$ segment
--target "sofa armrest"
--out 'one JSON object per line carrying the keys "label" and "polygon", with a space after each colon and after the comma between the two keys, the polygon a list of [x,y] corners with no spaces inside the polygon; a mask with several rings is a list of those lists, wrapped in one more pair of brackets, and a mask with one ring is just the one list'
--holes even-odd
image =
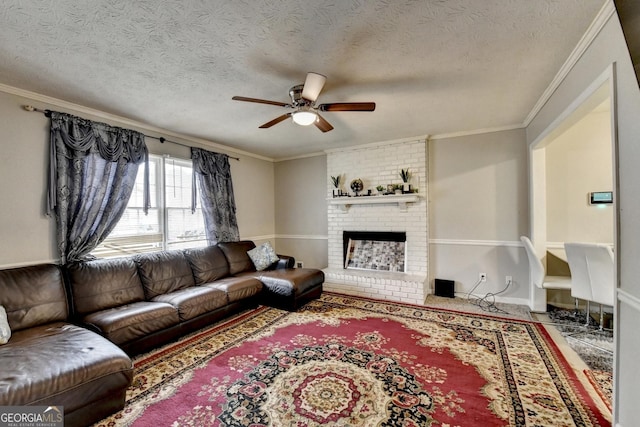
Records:
{"label": "sofa armrest", "polygon": [[274,270],[290,268],[294,268],[295,264],[295,258],[292,256],[282,255],[278,254],[279,259],[276,263],[272,264],[269,268],[269,270]]}

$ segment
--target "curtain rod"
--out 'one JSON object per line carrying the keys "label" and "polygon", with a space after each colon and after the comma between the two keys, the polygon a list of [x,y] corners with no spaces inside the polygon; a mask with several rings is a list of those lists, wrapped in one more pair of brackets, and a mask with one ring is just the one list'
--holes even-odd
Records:
{"label": "curtain rod", "polygon": [[[142,133],[146,138],[150,138],[158,140],[162,143],[168,142],[192,149],[192,146],[182,143],[176,141],[168,140],[163,137],[157,137],[149,135]],[[34,107],[30,105],[23,105],[24,110],[31,112],[38,112],[43,114],[48,117],[49,117],[50,110],[44,110]],[[239,162],[240,158],[227,155],[230,159],[238,160]]]}

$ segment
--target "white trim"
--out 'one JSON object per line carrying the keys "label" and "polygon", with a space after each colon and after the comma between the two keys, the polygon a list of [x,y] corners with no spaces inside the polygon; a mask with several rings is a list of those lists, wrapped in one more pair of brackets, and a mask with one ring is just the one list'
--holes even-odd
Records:
{"label": "white trim", "polygon": [[528,306],[529,302],[530,301],[526,298],[503,297],[502,297],[496,294],[495,298],[495,302],[500,303],[519,305],[524,306]]}
{"label": "white trim", "polygon": [[294,156],[278,158],[273,160],[274,162],[275,163],[284,161],[295,160],[321,156],[326,156],[326,152],[314,152],[316,153],[311,153]]}
{"label": "white trim", "polygon": [[[0,83],[0,91],[57,107],[78,112],[92,115],[108,121],[113,121],[142,130],[147,131],[169,137],[176,138],[206,147],[218,149],[228,153],[238,154],[266,161],[273,162],[274,159],[245,151],[204,139],[186,135],[134,120],[70,102],[56,98],[17,88]],[[166,142],[171,143],[168,139]]]}
{"label": "white trim", "polygon": [[260,240],[271,240],[276,238],[276,234],[269,234],[271,235],[267,235],[247,236],[241,236],[240,239],[241,240],[262,241]]}
{"label": "white trim", "polygon": [[471,246],[479,246],[502,247],[522,247],[522,243],[518,241],[505,241],[483,240],[473,240],[451,239],[429,239],[429,244],[440,245],[448,245]]}
{"label": "white trim", "polygon": [[13,263],[0,265],[0,269],[18,268],[37,265],[42,264],[53,264],[60,265],[61,260],[59,259],[38,260],[34,261],[26,261],[17,263]]}
{"label": "white trim", "polygon": [[615,7],[612,1],[607,1],[602,7],[585,33],[547,88],[543,93],[523,123],[523,127],[527,127],[533,120],[567,76],[572,69],[614,13]]}
{"label": "white trim", "polygon": [[275,237],[277,239],[290,239],[311,240],[328,240],[328,235],[294,235],[280,234],[276,234]]}
{"label": "white trim", "polygon": [[625,303],[635,310],[640,312],[640,298],[629,293],[623,290],[618,288],[616,291],[618,301]]}
{"label": "white trim", "polygon": [[[562,242],[547,242],[546,244],[546,248],[549,249],[560,249],[564,250],[565,249],[564,244],[566,243]],[[614,243],[598,242],[598,244],[602,244],[607,245],[613,249],[614,247]]]}
{"label": "white trim", "polygon": [[564,250],[564,242],[547,242],[546,244],[546,248],[549,249],[560,249]]}
{"label": "white trim", "polygon": [[505,126],[490,128],[485,128],[473,130],[448,133],[432,135],[427,140],[432,140],[454,138],[461,137],[484,134],[507,131],[520,129],[524,129],[526,127],[522,124],[514,124]]}
{"label": "white trim", "polygon": [[[277,239],[289,239],[312,240],[328,240],[328,235],[298,235],[276,234],[268,234],[270,235],[241,236],[241,240],[259,241]],[[59,257],[56,259],[40,260],[19,262],[17,263],[4,264],[0,265],[0,269],[18,268],[42,264],[55,264],[59,265],[61,261]]]}
{"label": "white trim", "polygon": [[[557,116],[555,120],[546,127],[530,145],[531,149],[537,149],[544,148],[545,144],[539,145],[547,138],[585,102],[589,98],[605,83],[608,81],[614,81],[615,77],[615,62],[609,65],[598,77],[592,81],[586,89],[581,92],[579,96],[572,101],[570,105],[566,108]],[[612,96],[610,92],[610,97]]]}

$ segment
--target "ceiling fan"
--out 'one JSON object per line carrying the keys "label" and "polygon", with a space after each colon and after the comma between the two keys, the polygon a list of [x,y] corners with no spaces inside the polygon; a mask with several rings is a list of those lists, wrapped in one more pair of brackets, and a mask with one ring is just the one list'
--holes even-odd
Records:
{"label": "ceiling fan", "polygon": [[316,105],[315,103],[326,81],[326,76],[313,72],[308,72],[306,78],[305,83],[298,85],[292,87],[289,92],[291,103],[289,103],[237,96],[232,97],[233,100],[266,104],[283,107],[292,110],[258,127],[261,128],[268,128],[281,122],[290,117],[295,123],[305,126],[313,124],[323,132],[331,131],[334,127],[319,114],[320,111],[332,112],[349,111],[374,111],[376,106],[374,102],[328,103]]}

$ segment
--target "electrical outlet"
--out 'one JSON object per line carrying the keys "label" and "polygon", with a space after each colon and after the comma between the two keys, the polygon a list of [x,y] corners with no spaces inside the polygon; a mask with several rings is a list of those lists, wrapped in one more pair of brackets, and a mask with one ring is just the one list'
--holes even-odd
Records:
{"label": "electrical outlet", "polygon": [[296,268],[303,268],[304,263],[302,262],[304,261],[297,261],[296,264]]}
{"label": "electrical outlet", "polygon": [[505,276],[505,285],[511,285],[512,283],[512,276]]}
{"label": "electrical outlet", "polygon": [[482,272],[480,272],[479,275],[479,281],[482,282],[486,282],[487,278],[487,277],[486,273]]}

